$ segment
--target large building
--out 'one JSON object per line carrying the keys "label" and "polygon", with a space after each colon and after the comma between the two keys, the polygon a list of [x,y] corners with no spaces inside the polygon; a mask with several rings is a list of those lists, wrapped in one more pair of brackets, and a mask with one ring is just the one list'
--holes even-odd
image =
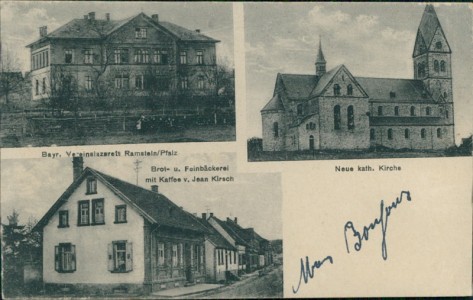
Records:
{"label": "large building", "polygon": [[261,111],[263,130],[263,151],[327,150],[333,149],[360,150],[381,146],[396,149],[445,149],[454,145],[454,125],[451,60],[451,49],[433,6],[427,4],[419,26],[412,56],[415,79],[366,78],[353,76],[345,65],[340,65],[326,72],[326,62],[320,42],[316,59],[314,75],[278,74],[272,98]]}
{"label": "large building", "polygon": [[217,70],[216,55],[216,45],[219,41],[202,34],[199,29],[189,30],[169,22],[161,21],[156,13],[150,17],[142,13],[124,20],[113,20],[108,12],[103,19],[97,19],[94,11],[79,19],[75,19],[48,34],[46,26],[40,27],[40,36],[38,40],[28,45],[31,51],[32,100],[49,99],[53,97],[92,99],[97,101],[122,98],[126,100],[150,98],[158,107],[164,105],[162,99],[169,99],[198,105],[208,97],[217,95],[216,74]]}

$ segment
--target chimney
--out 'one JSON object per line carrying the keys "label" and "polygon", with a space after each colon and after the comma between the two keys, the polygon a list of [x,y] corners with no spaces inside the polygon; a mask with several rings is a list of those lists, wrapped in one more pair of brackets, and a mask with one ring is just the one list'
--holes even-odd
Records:
{"label": "chimney", "polygon": [[202,219],[205,220],[207,219],[207,214],[206,213],[202,213]]}
{"label": "chimney", "polygon": [[239,223],[237,222],[238,220],[236,216],[234,219],[234,223],[237,224]]}
{"label": "chimney", "polygon": [[40,37],[45,37],[47,34],[47,26],[41,26],[40,28],[39,26],[39,31]]}
{"label": "chimney", "polygon": [[213,213],[210,213],[209,219],[211,217],[213,217]]}
{"label": "chimney", "polygon": [[79,156],[81,157],[73,157],[73,181],[77,180],[77,178],[79,178],[83,170],[83,157]]}
{"label": "chimney", "polygon": [[159,190],[158,187],[159,189],[158,185],[151,185],[151,190],[154,192],[158,193]]}
{"label": "chimney", "polygon": [[110,21],[110,13],[106,13],[105,16],[107,21]]}
{"label": "chimney", "polygon": [[84,19],[87,20],[88,20],[88,15],[86,15],[88,14],[84,15]]}
{"label": "chimney", "polygon": [[195,32],[200,33],[201,33],[201,30],[199,29],[195,29]]}
{"label": "chimney", "polygon": [[89,12],[88,15],[90,20],[95,20],[95,12]]}
{"label": "chimney", "polygon": [[159,22],[159,15],[158,14],[154,14],[153,13],[152,18],[155,22]]}

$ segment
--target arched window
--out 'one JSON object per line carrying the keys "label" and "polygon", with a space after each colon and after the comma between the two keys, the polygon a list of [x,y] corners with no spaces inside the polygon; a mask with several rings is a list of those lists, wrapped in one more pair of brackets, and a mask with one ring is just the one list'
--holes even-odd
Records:
{"label": "arched window", "polygon": [[447,109],[445,112],[446,119],[447,118],[448,120],[449,116],[449,113]]}
{"label": "arched window", "polygon": [[411,116],[415,116],[415,108],[416,107],[412,106],[410,108],[410,114]]}
{"label": "arched window", "polygon": [[350,83],[347,87],[347,95],[351,95],[349,96],[353,95],[353,88],[351,84]]}
{"label": "arched window", "polygon": [[424,63],[418,63],[417,67],[418,66],[417,70],[418,76],[419,77],[423,77],[425,74],[425,67]]}
{"label": "arched window", "polygon": [[307,123],[306,126],[306,130],[309,130],[309,123]]}
{"label": "arched window", "polygon": [[390,129],[388,129],[388,139],[391,140],[393,139],[393,131],[390,127]]}
{"label": "arched window", "polygon": [[279,137],[279,133],[278,122],[274,122],[273,125],[273,134],[275,138]]}
{"label": "arched window", "polygon": [[340,128],[341,119],[340,110],[340,106],[338,105],[337,104],[334,108],[334,128],[335,130],[339,130]]}
{"label": "arched window", "polygon": [[394,111],[395,116],[399,116],[399,107],[397,106],[395,106]]}
{"label": "arched window", "polygon": [[438,60],[434,60],[434,70],[435,72],[439,72],[439,61]]}
{"label": "arched window", "polygon": [[382,106],[378,106],[378,115],[381,116],[383,115],[383,107]]}
{"label": "arched window", "polygon": [[429,116],[431,115],[431,107],[426,107],[426,115]]}
{"label": "arched window", "polygon": [[444,92],[443,95],[445,101],[447,98],[447,92]]}
{"label": "arched window", "polygon": [[339,85],[337,84],[336,83],[333,87],[335,97],[336,96],[340,95],[340,91],[341,89]]}
{"label": "arched window", "polygon": [[298,104],[297,107],[297,115],[299,116],[303,114],[303,104]]}
{"label": "arched window", "polygon": [[405,139],[409,139],[410,134],[409,129],[405,129],[404,134],[405,132]]}
{"label": "arched window", "polygon": [[437,138],[442,138],[442,135],[441,128],[437,128]]}
{"label": "arched window", "polygon": [[445,72],[446,71],[446,67],[445,62],[443,59],[440,63],[440,70],[441,72]]}
{"label": "arched window", "polygon": [[347,125],[348,129],[354,129],[355,126],[354,121],[354,109],[352,105],[349,105],[347,109]]}
{"label": "arched window", "polygon": [[316,124],[312,122],[310,124],[310,129],[316,129]]}
{"label": "arched window", "polygon": [[426,138],[426,130],[427,129],[423,128],[421,130],[421,138],[424,139]]}
{"label": "arched window", "polygon": [[310,135],[309,140],[309,148],[310,150],[314,150],[315,146],[314,145],[314,136],[312,135]]}
{"label": "arched window", "polygon": [[370,140],[375,140],[375,129],[373,128],[371,129],[370,130]]}

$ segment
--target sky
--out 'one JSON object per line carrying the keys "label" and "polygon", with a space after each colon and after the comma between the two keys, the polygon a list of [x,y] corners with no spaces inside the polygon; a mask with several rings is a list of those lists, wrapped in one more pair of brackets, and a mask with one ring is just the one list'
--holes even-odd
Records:
{"label": "sky", "polygon": [[[245,35],[247,123],[248,127],[247,137],[261,136],[261,120],[260,111],[271,98],[277,73],[315,74],[314,64],[320,36],[322,40],[323,49],[328,70],[340,64],[344,64],[354,76],[393,78],[413,78],[412,52],[418,27],[425,7],[423,3],[332,3],[245,3],[244,9]],[[470,76],[473,69],[472,10],[470,4],[433,4],[452,51],[453,89],[455,116],[456,144],[460,143],[462,139],[472,134],[473,106],[471,95],[473,84]]]}
{"label": "sky", "polygon": [[111,19],[119,20],[125,19],[143,12],[149,16],[153,14],[159,14],[159,20],[171,22],[191,30],[201,29],[201,33],[221,41],[217,46],[217,57],[225,60],[233,66],[233,15],[231,3],[198,3],[144,2],[133,1],[125,2],[53,1],[0,1],[1,13],[1,23],[2,45],[3,50],[7,48],[11,52],[16,54],[20,63],[22,72],[28,70],[30,66],[29,51],[25,46],[39,38],[39,27],[46,25],[49,33],[73,19],[81,18],[89,12],[96,12],[96,19],[105,19],[105,13],[111,13]]}
{"label": "sky", "polygon": [[[151,166],[162,166],[182,168],[187,165],[191,166],[209,164],[220,166],[230,165],[230,173],[222,172],[218,174],[234,176],[235,181],[227,183],[158,183],[160,192],[176,204],[183,207],[186,211],[197,214],[213,212],[217,217],[224,220],[228,217],[232,218],[237,217],[240,225],[246,228],[253,227],[257,233],[268,239],[282,239],[282,202],[281,179],[279,174],[271,173],[249,174],[235,174],[235,154],[223,153],[219,154],[190,154],[164,160],[156,158],[139,158],[142,162],[138,178],[139,185],[144,188],[150,189],[151,183],[146,183],[144,179],[155,176],[182,176],[182,173],[169,172],[160,174],[151,172]],[[20,224],[26,223],[30,217],[39,220],[56,201],[72,182],[72,159],[44,159],[16,159],[2,160],[1,177],[1,218],[3,223],[7,222],[7,216],[11,214],[14,208],[20,213]],[[120,157],[119,159],[89,158],[84,158],[84,168],[88,166],[109,175],[134,184],[136,183],[136,175],[133,163],[137,158]],[[217,173],[201,173],[196,176],[217,175]],[[187,173],[188,177],[195,174]]]}

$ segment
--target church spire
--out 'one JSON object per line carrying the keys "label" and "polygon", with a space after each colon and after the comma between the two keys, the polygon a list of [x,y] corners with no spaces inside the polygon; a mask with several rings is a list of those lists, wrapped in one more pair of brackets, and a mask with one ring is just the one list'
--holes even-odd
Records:
{"label": "church spire", "polygon": [[321,39],[319,36],[319,46],[317,55],[315,63],[316,71],[316,75],[321,77],[322,76],[325,74],[326,70],[326,62],[322,49]]}

